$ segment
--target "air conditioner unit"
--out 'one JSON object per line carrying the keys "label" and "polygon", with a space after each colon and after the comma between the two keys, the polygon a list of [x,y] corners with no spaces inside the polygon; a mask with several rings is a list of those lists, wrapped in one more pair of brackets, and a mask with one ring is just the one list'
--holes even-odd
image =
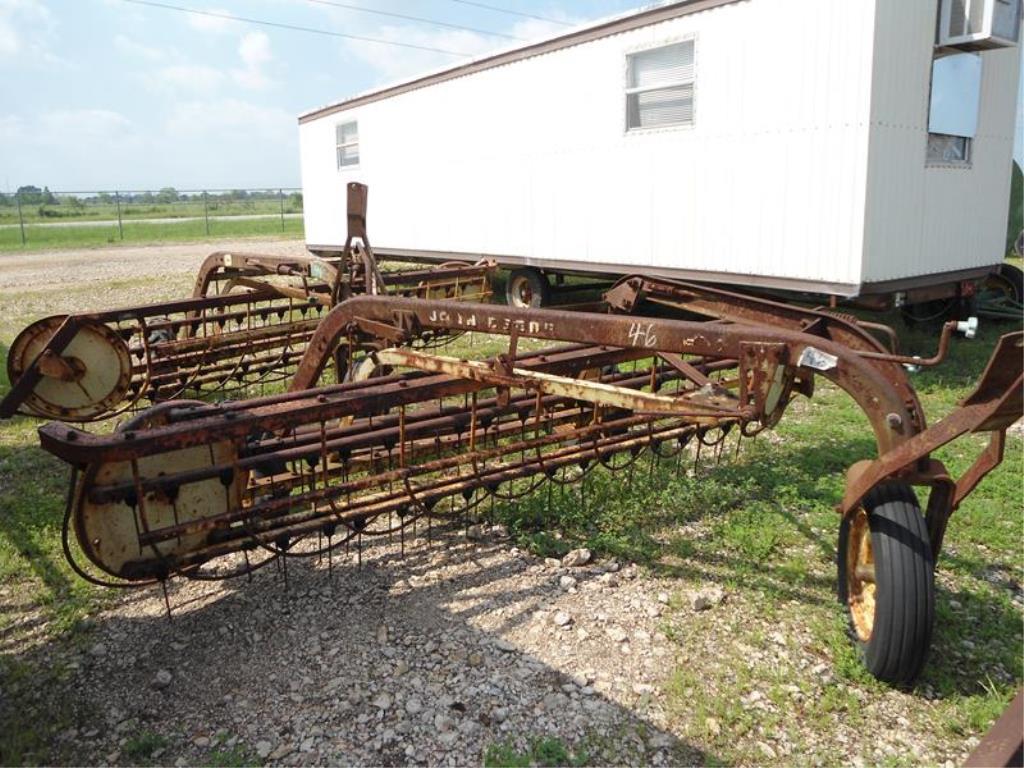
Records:
{"label": "air conditioner unit", "polygon": [[952,47],[968,51],[973,51],[1016,46],[1020,40],[1021,22],[1021,0],[941,0],[937,40],[937,47]]}

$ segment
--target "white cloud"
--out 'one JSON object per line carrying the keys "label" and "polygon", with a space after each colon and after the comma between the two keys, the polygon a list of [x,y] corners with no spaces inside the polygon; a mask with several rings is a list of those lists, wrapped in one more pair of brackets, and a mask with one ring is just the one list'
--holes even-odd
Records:
{"label": "white cloud", "polygon": [[242,38],[238,50],[244,64],[249,67],[259,67],[273,59],[270,49],[270,42],[268,37],[265,33],[258,31],[245,34]]}
{"label": "white cloud", "polygon": [[264,88],[272,83],[264,68],[274,58],[270,48],[270,39],[264,32],[247,32],[241,39],[238,50],[242,63],[242,67],[231,71],[236,83],[242,87],[255,90]]}
{"label": "white cloud", "polygon": [[[519,40],[511,41],[461,30],[435,30],[397,25],[388,25],[352,32],[367,37],[415,45],[420,48],[413,48],[360,41],[352,41],[344,44],[345,50],[353,54],[378,72],[380,83],[403,80],[428,71],[459,64],[471,58],[513,47],[565,32],[568,28],[557,21],[574,24],[576,19],[563,15],[550,22],[541,20],[525,19],[502,31]],[[437,52],[444,51],[463,55]]]}
{"label": "white cloud", "polygon": [[165,54],[162,49],[145,45],[134,40],[122,34],[117,34],[114,38],[114,46],[122,53],[151,61],[159,61],[165,58]]}
{"label": "white cloud", "polygon": [[51,64],[63,63],[62,59],[51,51],[55,34],[56,22],[49,8],[40,0],[0,0],[0,59],[18,57],[20,61],[29,61]]}
{"label": "white cloud", "polygon": [[207,94],[217,91],[225,80],[225,75],[218,69],[204,65],[182,64],[177,64],[158,68],[142,76],[149,86],[181,92]]}
{"label": "white cloud", "polygon": [[0,116],[0,142],[11,142],[20,141],[24,139],[26,135],[24,119],[17,115],[8,115],[6,116]]}
{"label": "white cloud", "polygon": [[[414,48],[361,41],[352,41],[345,44],[346,49],[378,72],[380,81],[385,82],[404,79],[426,71],[460,63],[468,58],[503,46],[494,39],[470,32],[457,30],[431,31],[417,28],[398,26],[382,26],[371,32],[365,33],[367,37],[419,46]],[[439,51],[453,52],[466,55],[453,55]]]}
{"label": "white cloud", "polygon": [[[188,24],[195,29],[204,32],[212,32],[216,33],[223,32],[229,29],[233,23],[230,19],[220,17],[189,13],[187,17]],[[211,13],[229,15],[224,9],[216,8],[205,9]]]}
{"label": "white cloud", "polygon": [[60,143],[71,144],[84,139],[101,139],[107,141],[126,136],[133,131],[133,123],[121,113],[103,109],[74,109],[70,110],[53,110],[40,115],[37,136],[39,141],[45,143]]}
{"label": "white cloud", "polygon": [[171,135],[187,135],[212,136],[221,131],[241,130],[248,136],[277,139],[286,136],[290,138],[295,131],[296,118],[292,113],[275,107],[268,107],[233,98],[189,101],[175,104],[164,128]]}
{"label": "white cloud", "polygon": [[119,112],[96,108],[66,109],[51,110],[37,115],[25,116],[15,114],[0,116],[0,141],[16,140],[23,146],[62,148],[88,146],[92,142],[110,144],[117,142],[132,140],[136,135],[133,123]]}

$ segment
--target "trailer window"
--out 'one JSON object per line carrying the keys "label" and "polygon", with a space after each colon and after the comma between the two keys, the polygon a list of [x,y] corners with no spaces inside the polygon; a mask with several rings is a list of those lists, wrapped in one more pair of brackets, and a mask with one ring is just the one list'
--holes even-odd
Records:
{"label": "trailer window", "polygon": [[970,141],[968,137],[931,133],[928,136],[927,163],[935,165],[968,165],[970,161]]}
{"label": "trailer window", "polygon": [[358,123],[354,121],[336,125],[337,168],[359,165],[359,158]]}
{"label": "trailer window", "polygon": [[628,130],[677,125],[692,125],[694,120],[694,40],[689,40],[627,55],[626,122]]}
{"label": "trailer window", "polygon": [[941,57],[933,61],[928,123],[927,163],[931,165],[969,165],[972,139],[976,136],[978,127],[983,60],[978,55],[968,53]]}

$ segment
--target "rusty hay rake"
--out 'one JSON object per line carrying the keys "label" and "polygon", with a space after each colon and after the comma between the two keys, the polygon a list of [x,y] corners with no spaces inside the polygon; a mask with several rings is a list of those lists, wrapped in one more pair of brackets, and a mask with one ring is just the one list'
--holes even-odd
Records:
{"label": "rusty hay rake", "polygon": [[[366,187],[350,184],[347,246],[339,259],[215,253],[203,263],[192,298],[159,305],[44,319],[27,328],[12,345],[9,362],[12,390],[0,405],[0,416],[20,412],[61,419],[39,428],[42,447],[72,466],[64,533],[65,553],[81,577],[109,586],[164,584],[172,577],[224,579],[297,557],[333,558],[339,547],[360,557],[364,540],[397,538],[404,553],[406,533],[430,532],[436,520],[477,518],[485,505],[580,481],[596,467],[631,470],[640,455],[678,459],[692,448],[720,453],[729,434],[748,439],[778,423],[795,397],[812,397],[817,377],[830,381],[854,399],[872,426],[877,452],[850,468],[839,510],[838,583],[867,666],[880,679],[901,683],[915,679],[926,659],[934,620],[934,570],[950,515],[1003,457],[1006,428],[1022,415],[1022,332],[1002,336],[976,389],[945,419],[929,427],[905,367],[939,364],[957,330],[973,333],[971,323],[946,323],[933,358],[901,356],[892,329],[840,314],[771,301],[702,285],[630,276],[613,285],[595,312],[486,305],[494,264],[450,264],[428,270],[380,271],[365,233]],[[931,455],[940,446],[974,431],[991,435],[988,446],[959,479]],[[465,333],[488,337],[487,353],[450,354],[450,341]],[[94,420],[130,411],[112,433],[95,434],[62,422]],[[913,486],[929,490],[923,512]]]}

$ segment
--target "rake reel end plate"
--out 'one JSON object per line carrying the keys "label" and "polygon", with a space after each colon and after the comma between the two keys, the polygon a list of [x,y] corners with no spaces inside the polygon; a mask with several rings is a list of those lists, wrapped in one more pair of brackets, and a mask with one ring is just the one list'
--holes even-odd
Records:
{"label": "rake reel end plate", "polygon": [[114,330],[102,323],[85,319],[76,320],[78,329],[66,347],[58,353],[47,350],[51,339],[67,318],[57,315],[39,320],[25,328],[12,343],[8,358],[8,377],[13,384],[34,365],[38,366],[42,375],[20,406],[21,411],[32,415],[69,421],[87,421],[110,413],[122,404],[131,382],[132,366],[128,345]]}

